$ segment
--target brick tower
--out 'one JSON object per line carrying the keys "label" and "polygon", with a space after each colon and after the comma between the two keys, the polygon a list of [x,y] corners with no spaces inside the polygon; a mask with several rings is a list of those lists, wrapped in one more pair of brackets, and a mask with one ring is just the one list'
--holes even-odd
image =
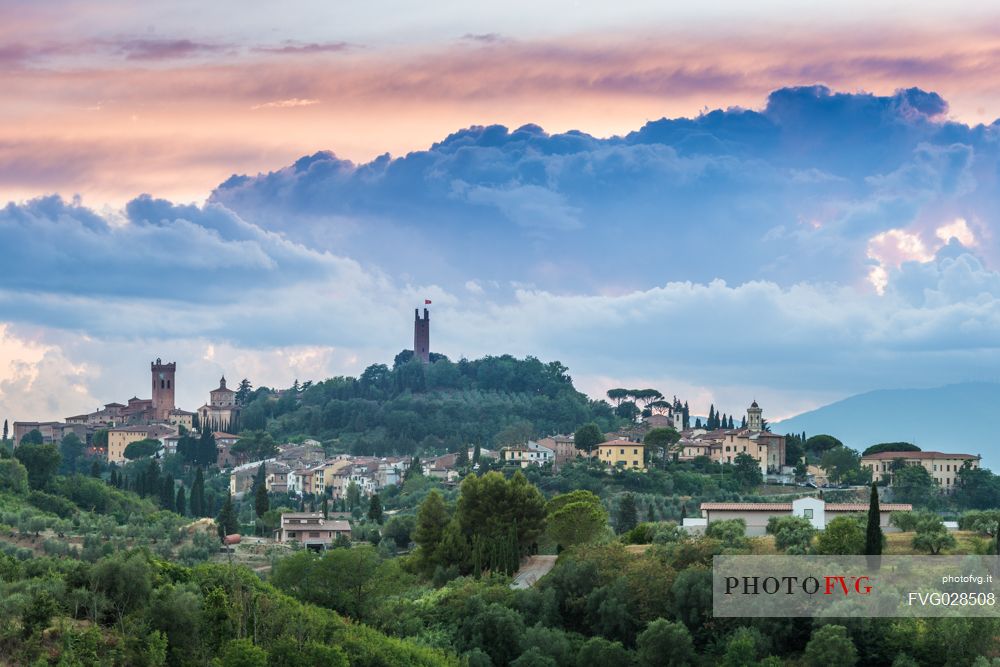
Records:
{"label": "brick tower", "polygon": [[152,419],[158,421],[166,421],[171,411],[175,409],[175,378],[176,362],[164,363],[158,357],[155,362],[151,362],[152,388]]}
{"label": "brick tower", "polygon": [[427,308],[424,308],[423,319],[420,315],[419,309],[415,309],[414,338],[414,358],[418,359],[424,363],[429,363],[429,312]]}

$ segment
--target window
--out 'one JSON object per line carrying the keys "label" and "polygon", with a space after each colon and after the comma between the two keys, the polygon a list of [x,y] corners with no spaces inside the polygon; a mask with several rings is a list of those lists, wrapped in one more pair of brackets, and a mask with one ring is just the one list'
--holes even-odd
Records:
{"label": "window", "polygon": [[639,467],[639,462],[636,460],[633,461],[633,466]]}
{"label": "window", "polygon": [[297,537],[296,536],[296,532],[294,531],[289,531],[288,533],[288,537],[291,538]]}
{"label": "window", "polygon": [[623,455],[625,454],[625,449],[623,448],[621,449],[620,450],[620,454]]}
{"label": "window", "polygon": [[812,519],[814,515],[813,514],[814,510],[811,508],[807,508],[803,510],[803,517],[808,519]]}
{"label": "window", "polygon": [[638,454],[638,450],[636,449],[634,449],[633,452],[634,455],[637,455]]}

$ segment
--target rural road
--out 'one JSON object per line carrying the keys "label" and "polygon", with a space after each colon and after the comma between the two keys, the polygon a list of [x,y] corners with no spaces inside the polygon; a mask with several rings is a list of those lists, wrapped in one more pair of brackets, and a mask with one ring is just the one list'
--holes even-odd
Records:
{"label": "rural road", "polygon": [[511,588],[518,589],[524,589],[534,586],[538,580],[547,574],[553,567],[558,556],[550,555],[536,555],[529,557],[516,574],[515,578],[511,585]]}

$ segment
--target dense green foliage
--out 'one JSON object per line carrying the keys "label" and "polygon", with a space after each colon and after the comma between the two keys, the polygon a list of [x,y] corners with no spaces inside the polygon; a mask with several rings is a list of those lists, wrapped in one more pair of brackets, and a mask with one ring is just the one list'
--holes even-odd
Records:
{"label": "dense green foliage", "polygon": [[220,655],[222,665],[381,665],[458,665],[457,660],[444,652],[388,637],[364,626],[348,623],[333,612],[299,602],[263,582],[247,568],[205,564],[191,569],[161,561],[147,552],[137,551],[101,559],[92,564],[46,558],[15,565],[0,584],[0,639],[5,657],[19,664],[33,664],[38,657],[56,654],[60,665],[203,665]]}
{"label": "dense green foliage", "polygon": [[339,440],[351,451],[380,455],[442,449],[452,450],[475,442],[485,447],[495,446],[497,436],[509,427],[526,424],[532,436],[572,432],[582,424],[593,421],[607,431],[619,422],[607,402],[593,401],[574,389],[566,368],[558,362],[544,363],[532,357],[521,360],[506,355],[454,362],[437,355],[431,365],[399,358],[393,368],[380,364],[369,366],[358,378],[338,377],[313,384],[304,390],[283,392],[280,396],[266,389],[257,389],[241,415],[241,425],[247,429],[267,430],[278,438],[305,433],[322,440]]}
{"label": "dense green foliage", "polygon": [[913,444],[906,442],[890,442],[886,443],[881,443],[873,445],[867,448],[862,452],[862,456],[867,456],[878,453],[885,452],[918,452],[922,450],[919,447]]}

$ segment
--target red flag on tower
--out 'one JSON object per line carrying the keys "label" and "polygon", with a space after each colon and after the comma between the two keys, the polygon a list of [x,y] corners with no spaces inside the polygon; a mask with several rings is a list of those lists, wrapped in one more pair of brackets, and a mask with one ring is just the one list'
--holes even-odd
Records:
{"label": "red flag on tower", "polygon": [[427,299],[426,298],[424,302],[426,306],[427,305],[429,305],[433,302],[431,300]]}

